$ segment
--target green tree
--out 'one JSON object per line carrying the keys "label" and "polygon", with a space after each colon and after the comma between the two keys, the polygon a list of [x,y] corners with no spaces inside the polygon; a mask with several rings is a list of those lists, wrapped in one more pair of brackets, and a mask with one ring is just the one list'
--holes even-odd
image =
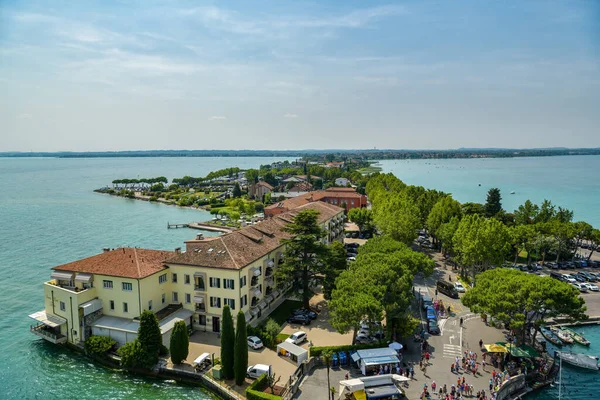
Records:
{"label": "green tree", "polygon": [[485,210],[484,205],[483,205],[479,203],[467,202],[462,204],[462,211],[463,215],[475,215],[473,214],[483,215],[485,214]]}
{"label": "green tree", "polygon": [[335,281],[341,272],[347,269],[347,259],[346,257],[347,253],[342,243],[337,241],[332,243],[327,247],[329,251],[325,260],[326,268],[324,272],[323,285],[323,292],[325,299],[329,300],[331,297],[331,293],[335,286]]}
{"label": "green tree", "polygon": [[547,223],[541,225],[541,229],[546,233],[550,235],[554,238],[556,246],[556,262],[560,261],[561,253],[569,251],[569,245],[571,241],[574,237],[576,233],[575,227],[572,223],[568,222],[562,222],[556,219],[554,219]]}
{"label": "green tree", "polygon": [[373,211],[374,221],[378,228],[384,233],[389,235],[394,239],[408,244],[412,243],[417,236],[417,230],[421,227],[419,209],[411,198],[403,192],[398,193],[389,193],[384,197],[378,197],[377,203],[373,203]]}
{"label": "green tree", "polygon": [[186,324],[183,320],[175,323],[171,336],[170,341],[170,349],[171,359],[174,364],[181,364],[187,357],[189,353],[189,336],[188,329]]}
{"label": "green tree", "polygon": [[239,310],[237,317],[234,350],[234,375],[236,384],[241,385],[244,383],[248,366],[248,348],[246,324],[245,316],[242,310]]}
{"label": "green tree", "polygon": [[439,230],[442,225],[449,222],[454,217],[461,218],[462,214],[461,206],[459,202],[455,200],[450,196],[444,196],[435,203],[430,212],[427,219],[427,226],[431,234],[437,239],[439,234]]}
{"label": "green tree", "polygon": [[523,251],[527,252],[528,258],[528,266],[531,261],[531,253],[535,248],[537,233],[533,225],[518,225],[509,229],[511,239],[511,243],[514,247],[515,251],[515,256],[514,263],[517,263],[518,258],[519,254]]}
{"label": "green tree", "polygon": [[590,248],[590,252],[587,258],[588,262],[590,260],[593,254],[595,249],[600,245],[600,230],[598,229],[592,229],[592,231],[588,239],[589,239],[592,245]]}
{"label": "green tree", "polygon": [[493,265],[500,265],[504,260],[510,249],[510,236],[507,227],[499,221],[495,219],[487,219],[476,214],[465,216],[460,222],[452,240],[454,248],[458,256],[459,261],[463,266],[462,275],[466,274],[465,267],[469,268],[473,279],[477,273],[486,269]]}
{"label": "green tree", "polygon": [[276,271],[277,278],[282,281],[292,281],[302,289],[303,304],[305,308],[309,308],[310,292],[310,284],[325,271],[325,259],[328,254],[328,248],[320,241],[326,235],[318,223],[318,212],[311,209],[307,209],[296,214],[292,223],[287,225],[283,230],[291,235],[292,239],[285,239],[281,241],[286,247],[284,262]]}
{"label": "green tree", "polygon": [[143,363],[144,367],[149,368],[158,362],[158,356],[162,346],[162,336],[156,316],[152,311],[146,310],[140,316],[140,321],[137,338],[145,354],[145,359]]}
{"label": "green tree", "polygon": [[87,354],[94,355],[104,355],[116,345],[116,341],[106,336],[100,336],[92,335],[86,339],[85,344],[85,350]]}
{"label": "green tree", "polygon": [[372,226],[373,217],[372,216],[372,211],[366,208],[354,208],[349,210],[348,215],[349,220],[353,222],[358,226],[360,231],[370,230]]}
{"label": "green tree", "polygon": [[143,348],[139,340],[137,338],[132,342],[127,343],[119,348],[117,352],[121,358],[120,362],[121,366],[126,368],[141,367],[145,364],[147,358],[146,353]]}
{"label": "green tree", "polygon": [[240,186],[238,182],[236,182],[233,189],[232,194],[232,195],[234,198],[238,198],[241,197],[242,194]]}
{"label": "green tree", "polygon": [[248,184],[256,183],[258,182],[259,172],[258,170],[254,169],[249,169],[245,171],[245,177],[247,180]]}
{"label": "green tree", "polygon": [[224,305],[222,314],[221,341],[221,361],[223,373],[225,379],[230,379],[234,378],[234,355],[235,335],[231,311],[229,305]]}
{"label": "green tree", "polygon": [[499,213],[502,210],[500,190],[497,188],[491,188],[488,192],[486,202],[484,206],[485,215],[488,217],[492,217]]}
{"label": "green tree", "polygon": [[573,286],[555,279],[525,273],[511,269],[499,268],[486,271],[477,276],[477,284],[462,297],[461,301],[475,313],[484,313],[505,323],[511,329],[516,330],[519,342],[524,343],[527,337],[533,342],[535,333],[546,320],[563,314],[575,320],[582,320],[588,318],[585,314],[585,301],[579,296],[579,292]]}
{"label": "green tree", "polygon": [[442,252],[445,254],[454,254],[454,236],[458,228],[460,221],[459,217],[455,216],[447,223],[442,224],[436,231],[438,239],[442,241]]}
{"label": "green tree", "polygon": [[533,224],[539,212],[539,206],[533,203],[529,200],[526,200],[524,204],[519,206],[517,210],[514,211],[514,217],[516,225],[522,225]]}
{"label": "green tree", "polygon": [[534,220],[535,223],[545,223],[550,222],[550,220],[554,218],[556,214],[555,206],[550,201],[545,199],[539,208],[539,211],[535,217]]}

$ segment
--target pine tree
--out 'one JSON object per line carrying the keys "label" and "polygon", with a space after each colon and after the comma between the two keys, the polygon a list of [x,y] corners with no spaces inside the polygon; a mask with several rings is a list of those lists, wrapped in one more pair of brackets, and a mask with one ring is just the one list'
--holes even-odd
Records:
{"label": "pine tree", "polygon": [[239,183],[236,182],[234,187],[233,190],[232,195],[234,198],[238,198],[241,197],[241,189]]}
{"label": "pine tree", "polygon": [[162,343],[162,337],[157,318],[153,312],[146,310],[140,315],[140,325],[138,331],[138,339],[142,348],[145,353],[145,359],[144,363],[146,367],[150,367],[158,362],[158,356]]}
{"label": "pine tree", "polygon": [[225,379],[232,379],[234,376],[234,351],[235,335],[232,316],[229,305],[225,305],[223,309],[222,318],[221,341],[221,361],[223,374]]}
{"label": "pine tree", "polygon": [[247,372],[248,362],[248,349],[246,325],[246,321],[244,313],[240,310],[237,316],[236,334],[235,338],[234,355],[234,369],[235,381],[237,385],[241,385],[244,383]]}
{"label": "pine tree", "polygon": [[484,206],[485,213],[487,217],[492,217],[499,213],[502,210],[500,190],[497,188],[493,188],[488,191],[486,204]]}
{"label": "pine tree", "polygon": [[170,347],[171,359],[174,364],[179,364],[186,359],[189,353],[189,336],[187,326],[184,320],[177,322],[174,326],[173,331],[171,335],[170,342]]}

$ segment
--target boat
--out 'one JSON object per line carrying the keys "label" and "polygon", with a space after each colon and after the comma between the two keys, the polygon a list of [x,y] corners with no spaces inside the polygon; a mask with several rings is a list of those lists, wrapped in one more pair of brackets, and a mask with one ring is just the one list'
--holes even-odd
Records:
{"label": "boat", "polygon": [[562,342],[558,336],[555,333],[548,329],[544,327],[543,326],[540,330],[541,335],[549,342],[555,345],[555,346],[562,347]]}
{"label": "boat", "polygon": [[561,330],[565,332],[576,342],[580,344],[585,346],[589,346],[590,342],[582,335],[572,330],[567,327],[561,327]]}
{"label": "boat", "polygon": [[572,344],[574,340],[573,339],[572,337],[565,332],[555,327],[550,327],[550,330],[555,334],[556,334],[559,339],[564,343],[568,344]]}
{"label": "boat", "polygon": [[515,194],[515,191],[511,191],[510,194]]}
{"label": "boat", "polygon": [[584,354],[569,352],[564,352],[556,351],[555,354],[557,357],[563,361],[578,367],[594,370],[600,370],[598,363],[599,357],[595,356]]}

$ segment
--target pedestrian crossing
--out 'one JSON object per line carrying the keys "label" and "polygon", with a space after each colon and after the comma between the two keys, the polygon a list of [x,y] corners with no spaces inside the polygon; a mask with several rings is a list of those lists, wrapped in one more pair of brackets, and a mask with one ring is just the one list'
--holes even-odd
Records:
{"label": "pedestrian crossing", "polygon": [[463,353],[462,352],[462,347],[459,345],[448,344],[444,344],[443,349],[443,357],[445,358],[449,358],[454,359],[458,356],[462,357]]}

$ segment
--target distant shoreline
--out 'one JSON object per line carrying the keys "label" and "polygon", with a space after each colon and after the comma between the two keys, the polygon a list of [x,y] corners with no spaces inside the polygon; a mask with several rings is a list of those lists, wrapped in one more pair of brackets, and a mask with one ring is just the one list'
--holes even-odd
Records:
{"label": "distant shoreline", "polygon": [[462,148],[460,149],[434,150],[400,150],[388,149],[376,150],[372,149],[354,150],[331,149],[319,150],[166,150],[95,152],[0,152],[0,157],[11,158],[29,158],[33,157],[52,158],[137,158],[160,157],[285,157],[312,159],[320,159],[327,154],[333,154],[338,157],[344,156],[366,160],[407,159],[457,159],[480,158],[507,158],[530,157],[566,156],[589,155],[600,155],[600,148],[555,148],[521,149],[486,148],[477,149],[473,148]]}

